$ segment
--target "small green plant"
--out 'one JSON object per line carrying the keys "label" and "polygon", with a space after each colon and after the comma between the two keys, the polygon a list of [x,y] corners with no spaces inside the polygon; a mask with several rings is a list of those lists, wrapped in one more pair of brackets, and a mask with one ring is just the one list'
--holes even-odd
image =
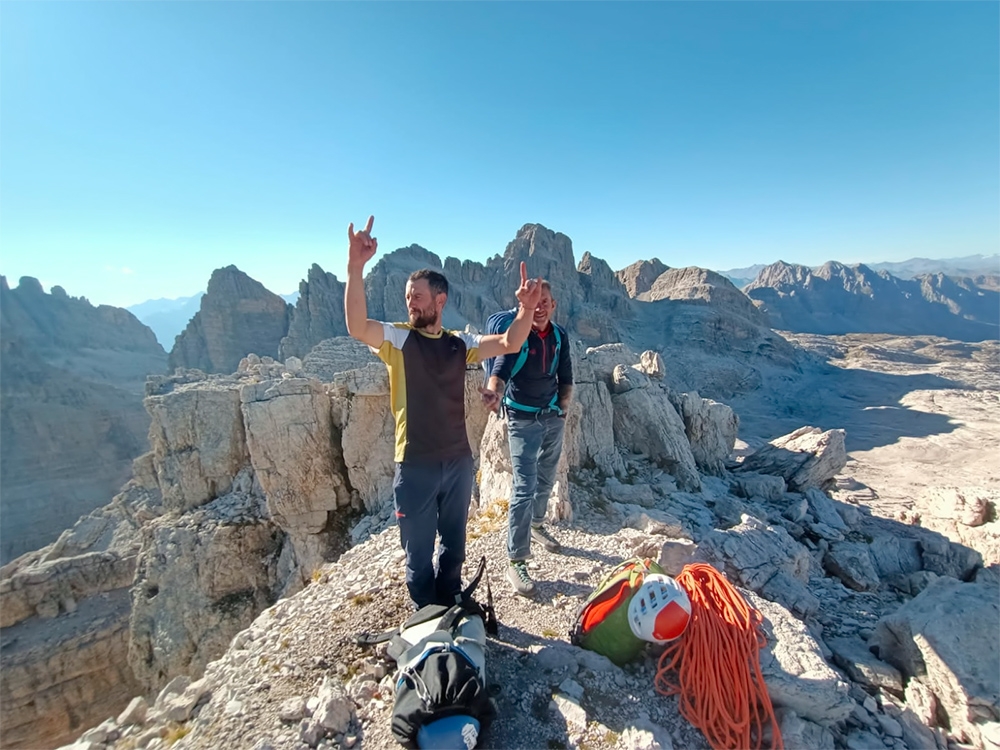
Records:
{"label": "small green plant", "polygon": [[322,576],[322,571],[319,569],[317,569],[312,572],[311,577],[312,582],[318,582]]}
{"label": "small green plant", "polygon": [[550,638],[557,638],[561,635],[559,632],[553,629],[549,628],[544,628],[541,633],[543,637]]}
{"label": "small green plant", "polygon": [[351,604],[355,606],[360,606],[372,602],[373,598],[370,594],[366,593],[362,593],[354,596],[350,599]]}

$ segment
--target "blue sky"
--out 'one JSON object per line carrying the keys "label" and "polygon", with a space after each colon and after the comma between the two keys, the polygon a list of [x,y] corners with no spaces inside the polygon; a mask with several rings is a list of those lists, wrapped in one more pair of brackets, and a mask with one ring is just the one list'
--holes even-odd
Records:
{"label": "blue sky", "polygon": [[13,2],[0,2],[0,270],[12,285],[24,274],[99,303],[130,305],[150,298],[187,296],[204,288],[212,269],[233,263],[276,292],[292,292],[313,261],[343,277],[347,223],[375,214],[381,252],[417,242],[440,255],[482,260],[502,250],[524,223],[539,222],[572,238],[577,259],[588,250],[617,268],[654,255],[670,266],[698,265],[719,270],[782,260],[810,265],[996,253],[1000,240],[1000,5],[993,2],[569,3]]}

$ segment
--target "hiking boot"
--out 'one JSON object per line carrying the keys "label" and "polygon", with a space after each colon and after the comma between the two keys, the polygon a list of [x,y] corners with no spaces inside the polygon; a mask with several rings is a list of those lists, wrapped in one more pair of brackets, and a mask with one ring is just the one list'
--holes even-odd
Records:
{"label": "hiking boot", "polygon": [[555,553],[561,551],[561,544],[540,525],[536,526],[531,526],[531,539],[540,544],[550,553]]}
{"label": "hiking boot", "polygon": [[535,590],[535,585],[528,572],[526,562],[523,560],[510,561],[507,573],[507,577],[515,592],[522,596],[531,596]]}

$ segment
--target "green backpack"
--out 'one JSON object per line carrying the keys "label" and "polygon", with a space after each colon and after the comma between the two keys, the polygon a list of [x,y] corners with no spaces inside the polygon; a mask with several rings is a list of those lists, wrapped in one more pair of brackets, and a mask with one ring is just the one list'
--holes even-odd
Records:
{"label": "green backpack", "polygon": [[651,559],[633,558],[620,564],[607,574],[581,607],[570,635],[571,643],[606,656],[620,667],[640,654],[647,643],[634,635],[628,621],[628,606],[635,592],[642,584],[646,574],[665,574],[664,569]]}

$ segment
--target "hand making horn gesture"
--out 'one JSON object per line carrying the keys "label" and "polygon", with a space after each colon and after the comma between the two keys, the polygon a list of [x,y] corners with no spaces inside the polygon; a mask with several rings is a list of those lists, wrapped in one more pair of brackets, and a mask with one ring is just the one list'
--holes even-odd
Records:
{"label": "hand making horn gesture", "polygon": [[541,298],[542,288],[541,284],[542,280],[541,277],[529,280],[527,274],[527,268],[526,264],[523,260],[520,264],[520,272],[521,282],[519,288],[516,290],[515,295],[520,305],[533,313]]}
{"label": "hand making horn gesture", "polygon": [[[377,250],[377,238],[370,236],[375,216],[371,215],[364,230],[355,232],[353,222],[349,224],[348,232],[349,242],[349,254],[348,265],[363,267],[373,257]],[[522,276],[525,274],[522,269]]]}

